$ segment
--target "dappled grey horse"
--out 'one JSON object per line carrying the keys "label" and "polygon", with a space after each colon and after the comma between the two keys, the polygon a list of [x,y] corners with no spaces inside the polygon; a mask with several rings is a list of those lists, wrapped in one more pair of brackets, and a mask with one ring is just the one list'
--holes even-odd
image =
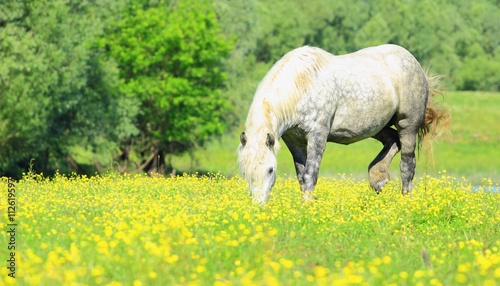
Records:
{"label": "dappled grey horse", "polygon": [[292,50],[276,63],[259,84],[249,111],[245,126],[245,132],[241,133],[238,157],[241,173],[248,180],[251,196],[260,203],[267,202],[276,179],[277,153],[279,149],[279,138],[282,138],[292,154],[298,179],[306,201],[312,199],[312,193],[317,182],[319,168],[327,142],[350,144],[372,136],[383,144],[383,149],[369,165],[369,183],[378,194],[389,179],[389,165],[396,153],[401,151],[402,194],[410,194],[416,165],[415,154],[418,139],[422,139],[443,115],[427,104],[433,89],[427,76],[416,59],[404,48],[394,45],[382,45],[361,50],[351,54],[335,56],[319,48],[307,46]]}

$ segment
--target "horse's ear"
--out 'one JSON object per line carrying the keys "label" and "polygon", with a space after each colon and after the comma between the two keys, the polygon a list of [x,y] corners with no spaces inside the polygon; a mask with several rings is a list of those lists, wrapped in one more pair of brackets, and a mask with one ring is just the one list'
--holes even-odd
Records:
{"label": "horse's ear", "polygon": [[273,147],[275,143],[275,139],[274,136],[268,133],[267,132],[266,145],[270,148],[272,148]]}
{"label": "horse's ear", "polygon": [[241,146],[245,146],[247,142],[247,138],[244,132],[243,131],[240,135],[240,143],[243,145]]}

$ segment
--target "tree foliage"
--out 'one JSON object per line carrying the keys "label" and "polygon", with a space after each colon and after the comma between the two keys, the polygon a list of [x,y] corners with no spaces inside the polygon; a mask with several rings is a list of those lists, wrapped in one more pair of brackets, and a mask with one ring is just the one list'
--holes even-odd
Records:
{"label": "tree foliage", "polygon": [[410,50],[431,73],[443,75],[447,89],[500,91],[500,2],[496,0],[407,0],[306,1],[292,0],[117,0],[89,1],[63,0],[5,0],[0,3],[0,162],[0,174],[18,176],[27,169],[31,158],[35,159],[35,170],[46,172],[74,170],[91,173],[106,167],[120,165],[120,171],[142,170],[162,171],[166,154],[187,152],[201,146],[242,119],[259,81],[272,64],[288,51],[305,44],[318,46],[335,54],[352,52],[368,46],[390,43],[398,44]]}
{"label": "tree foliage", "polygon": [[[194,0],[185,0],[169,5],[162,3],[146,9],[133,5],[114,28],[102,41],[109,54],[118,64],[122,81],[120,91],[124,94],[138,97],[141,103],[140,107],[141,111],[137,119],[141,134],[140,147],[151,146],[152,152],[149,156],[152,163],[144,166],[155,171],[165,171],[164,153],[174,153],[183,152],[195,146],[201,146],[213,135],[222,135],[226,128],[225,119],[229,112],[229,106],[226,99],[222,97],[222,90],[226,78],[222,60],[229,55],[231,44],[221,33],[211,2]],[[159,162],[154,161],[159,156]],[[159,165],[162,169],[156,170]]]}
{"label": "tree foliage", "polygon": [[3,60],[0,71],[0,168],[4,174],[19,175],[19,170],[25,170],[31,158],[35,158],[37,170],[49,172],[59,169],[64,169],[67,163],[79,168],[71,157],[71,148],[76,144],[91,150],[96,154],[103,150],[116,148],[119,139],[138,132],[132,124],[134,117],[133,99],[121,96],[116,92],[117,77],[116,68],[100,59],[99,52],[91,47],[94,38],[102,32],[108,16],[114,13],[110,10],[117,7],[110,1],[101,2],[103,6],[91,5],[87,2],[75,1],[7,1],[1,6],[0,29],[0,56]]}
{"label": "tree foliage", "polygon": [[307,2],[295,0],[281,2],[262,0],[258,2],[258,24],[256,29],[260,30],[256,55],[258,61],[273,62],[280,58],[284,53],[298,46],[306,44],[315,45],[336,54],[348,53],[370,46],[388,43],[400,44],[410,50],[424,66],[428,66],[433,73],[444,74],[447,87],[451,89],[468,90],[499,90],[500,74],[500,61],[498,57],[500,48],[500,8],[497,1],[480,0],[476,1],[461,0],[457,1],[446,0],[440,1],[425,0],[415,1],[379,0],[357,1],[342,1],[312,0]]}

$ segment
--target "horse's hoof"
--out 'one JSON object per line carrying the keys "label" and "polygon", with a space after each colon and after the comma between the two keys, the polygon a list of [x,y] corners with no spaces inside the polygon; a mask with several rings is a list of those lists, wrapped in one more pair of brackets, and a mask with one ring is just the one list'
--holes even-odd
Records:
{"label": "horse's hoof", "polygon": [[374,184],[370,184],[370,185],[374,191],[378,194],[382,191],[382,189],[386,184],[388,181],[388,179],[384,179],[384,180],[378,182]]}
{"label": "horse's hoof", "polygon": [[313,195],[313,191],[308,191],[304,192],[303,202],[305,203],[314,201],[315,199]]}
{"label": "horse's hoof", "polygon": [[411,192],[409,191],[407,191],[403,190],[402,193],[403,196],[407,196],[411,198],[412,196]]}

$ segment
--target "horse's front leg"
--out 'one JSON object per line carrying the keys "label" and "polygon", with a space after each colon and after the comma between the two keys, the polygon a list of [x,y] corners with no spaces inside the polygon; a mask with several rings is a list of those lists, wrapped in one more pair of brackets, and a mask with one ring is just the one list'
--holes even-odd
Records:
{"label": "horse's front leg", "polygon": [[307,155],[307,141],[302,137],[290,132],[283,134],[282,138],[289,150],[292,155],[296,172],[297,178],[300,185],[302,192],[304,189],[304,177]]}
{"label": "horse's front leg", "polygon": [[319,169],[326,145],[327,139],[327,135],[320,132],[315,133],[310,133],[308,137],[307,146],[307,158],[303,178],[304,185],[302,190],[304,194],[304,202],[310,201],[314,199],[313,194],[314,189],[316,185],[319,173]]}

